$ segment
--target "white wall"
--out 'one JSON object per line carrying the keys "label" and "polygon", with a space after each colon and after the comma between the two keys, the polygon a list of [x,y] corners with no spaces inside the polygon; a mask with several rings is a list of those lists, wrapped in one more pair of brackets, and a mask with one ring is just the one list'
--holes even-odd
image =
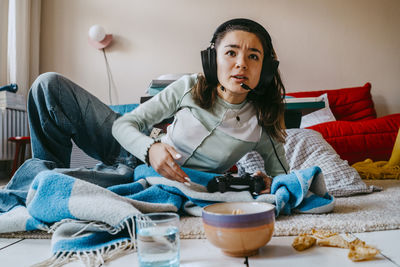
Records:
{"label": "white wall", "polygon": [[114,35],[113,45],[107,49],[108,58],[117,88],[117,94],[113,95],[119,104],[138,102],[152,78],[165,73],[201,72],[200,50],[206,48],[216,27],[227,19],[238,17],[244,17],[256,20],[265,26],[269,31],[280,60],[280,69],[287,91],[332,89],[362,85],[367,82],[371,82],[373,96],[379,116],[400,112],[399,86],[400,82],[400,37],[399,33],[400,21],[400,1],[395,0],[200,0],[67,0],[42,0],[42,11],[40,72],[53,71],[60,72],[78,83],[107,103],[108,99],[106,70],[102,53],[88,45],[87,32],[91,25],[100,24],[110,33]]}

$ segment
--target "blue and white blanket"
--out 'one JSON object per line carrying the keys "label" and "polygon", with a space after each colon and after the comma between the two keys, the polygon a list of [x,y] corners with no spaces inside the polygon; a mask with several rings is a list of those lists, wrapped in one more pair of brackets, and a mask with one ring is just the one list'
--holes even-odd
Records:
{"label": "blue and white blanket", "polygon": [[134,219],[137,214],[142,213],[167,211],[180,212],[184,211],[192,215],[201,216],[201,207],[217,202],[238,201],[259,201],[268,202],[276,205],[276,215],[295,212],[304,213],[323,213],[332,211],[335,200],[327,192],[321,171],[318,167],[314,167],[275,177],[271,187],[271,194],[255,196],[246,191],[240,192],[208,193],[205,186],[216,174],[201,172],[183,168],[192,181],[190,186],[166,179],[160,176],[150,167],[142,165],[135,169],[135,178],[133,183],[117,185],[106,188],[54,171],[42,171],[37,175],[32,183],[27,196],[26,205],[18,205],[7,212],[0,214],[0,232],[28,231],[36,229],[52,231],[52,258],[36,266],[60,265],[78,259],[89,266],[98,265],[135,249],[135,234]]}

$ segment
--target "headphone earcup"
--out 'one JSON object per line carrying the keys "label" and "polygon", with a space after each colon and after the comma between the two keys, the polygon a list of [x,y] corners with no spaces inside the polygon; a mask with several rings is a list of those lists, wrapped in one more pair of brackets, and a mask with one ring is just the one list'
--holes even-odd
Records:
{"label": "headphone earcup", "polygon": [[267,92],[264,91],[268,89],[273,80],[279,65],[279,61],[278,61],[274,59],[268,59],[263,62],[263,65],[260,77],[260,79],[259,83],[255,89],[251,91],[252,94],[259,95],[263,95]]}
{"label": "headphone earcup", "polygon": [[205,50],[201,51],[201,58],[202,62],[203,70],[207,83],[211,85],[217,85],[218,83],[217,71],[216,54],[216,49],[214,48],[209,47]]}
{"label": "headphone earcup", "polygon": [[272,60],[268,60],[264,61],[259,84],[260,85],[264,87],[269,87],[270,83],[272,82],[277,70],[280,62],[274,59],[270,59]]}
{"label": "headphone earcup", "polygon": [[271,58],[272,59],[264,60],[259,82],[256,88],[255,88],[249,92],[248,97],[249,99],[253,100],[257,99],[258,96],[265,95],[271,84],[272,83],[278,67],[280,62],[276,60]]}

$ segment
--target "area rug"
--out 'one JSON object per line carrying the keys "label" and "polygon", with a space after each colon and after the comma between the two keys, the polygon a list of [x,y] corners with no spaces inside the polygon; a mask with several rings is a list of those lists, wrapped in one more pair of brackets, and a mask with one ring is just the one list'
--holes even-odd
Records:
{"label": "area rug", "polygon": [[[281,215],[276,219],[275,226],[274,236],[285,236],[296,235],[315,229],[325,229],[337,232],[363,232],[387,230],[400,229],[400,181],[396,180],[373,180],[369,181],[365,181],[367,185],[375,185],[383,188],[382,191],[369,194],[358,195],[350,197],[336,198],[336,205],[333,212],[328,214],[296,214],[287,216]],[[206,238],[205,236],[201,218],[197,217],[182,217],[180,229],[182,239],[201,239]],[[51,238],[50,234],[40,231],[33,231],[31,232],[24,232],[0,234],[0,238],[19,238],[42,239]]]}
{"label": "area rug", "polygon": [[[375,185],[383,188],[383,191],[349,197],[336,198],[336,205],[333,212],[328,214],[298,214],[286,216],[280,215],[276,220],[275,225],[274,236],[282,236],[297,235],[301,233],[307,232],[314,228],[317,229],[325,229],[337,232],[364,232],[386,230],[400,229],[400,181],[396,180],[375,180],[371,181],[365,181],[367,185]],[[202,225],[201,218],[189,217],[183,220],[181,226],[181,232],[182,238],[194,239],[195,238],[205,238],[204,231]]]}

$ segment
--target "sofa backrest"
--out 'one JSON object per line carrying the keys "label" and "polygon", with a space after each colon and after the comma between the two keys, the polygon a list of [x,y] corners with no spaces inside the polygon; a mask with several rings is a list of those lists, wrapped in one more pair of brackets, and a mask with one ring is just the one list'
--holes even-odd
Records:
{"label": "sofa backrest", "polygon": [[347,88],[326,90],[313,91],[295,92],[287,93],[288,96],[299,97],[317,97],[321,95],[326,93],[328,94],[329,106],[336,119],[342,121],[358,121],[374,119],[377,117],[376,112],[372,98],[371,91],[371,84],[367,82],[364,86]]}

